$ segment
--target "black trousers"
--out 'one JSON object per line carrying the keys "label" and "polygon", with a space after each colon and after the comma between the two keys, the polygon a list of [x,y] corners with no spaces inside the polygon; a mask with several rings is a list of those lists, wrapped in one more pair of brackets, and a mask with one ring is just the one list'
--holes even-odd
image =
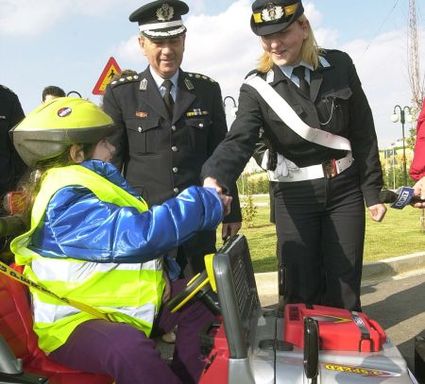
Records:
{"label": "black trousers", "polygon": [[363,256],[365,225],[365,209],[362,194],[359,187],[359,179],[355,165],[330,180],[325,178],[289,183],[273,183],[275,203],[276,227],[278,238],[278,251],[279,265],[284,267],[284,290],[285,302],[327,305],[354,310],[361,310],[360,291]]}

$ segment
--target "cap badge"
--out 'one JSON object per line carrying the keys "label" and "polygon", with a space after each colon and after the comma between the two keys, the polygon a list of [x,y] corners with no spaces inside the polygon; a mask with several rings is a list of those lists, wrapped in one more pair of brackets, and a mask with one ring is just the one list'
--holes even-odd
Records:
{"label": "cap badge", "polygon": [[262,19],[267,22],[281,19],[284,15],[285,13],[283,7],[274,5],[275,4],[268,4],[265,9],[262,10],[261,15]]}
{"label": "cap badge", "polygon": [[168,4],[166,3],[164,3],[156,12],[156,14],[158,21],[168,21],[172,19],[174,15],[174,8]]}

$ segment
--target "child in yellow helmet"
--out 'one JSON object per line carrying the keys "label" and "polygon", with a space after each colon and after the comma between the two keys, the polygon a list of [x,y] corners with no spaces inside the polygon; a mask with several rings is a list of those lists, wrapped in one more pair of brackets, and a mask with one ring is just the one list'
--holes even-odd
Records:
{"label": "child in yellow helmet", "polygon": [[[166,298],[179,292],[185,287],[185,281],[179,280],[169,283],[162,272],[162,255],[189,238],[198,230],[214,229],[223,218],[223,205],[227,198],[219,195],[213,190],[199,187],[191,187],[159,206],[148,207],[110,162],[115,149],[105,138],[114,131],[113,122],[101,109],[86,100],[74,98],[57,98],[39,107],[12,130],[14,145],[22,158],[33,169],[32,197],[29,209],[30,229],[12,242],[11,247],[18,264],[25,265],[25,274],[59,295],[87,304],[107,314],[112,321],[104,320],[33,291],[34,329],[38,335],[40,347],[57,361],[83,371],[108,374],[118,383],[196,383],[204,366],[200,354],[199,333],[214,317],[201,302],[195,302],[176,314],[171,314],[167,308],[161,305]],[[152,331],[169,331],[177,325],[178,329],[173,362],[169,365],[161,359],[150,336]]]}

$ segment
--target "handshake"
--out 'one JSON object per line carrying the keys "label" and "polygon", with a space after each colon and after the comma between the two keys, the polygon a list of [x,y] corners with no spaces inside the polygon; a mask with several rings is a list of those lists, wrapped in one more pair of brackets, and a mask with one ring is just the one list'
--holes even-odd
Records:
{"label": "handshake", "polygon": [[[208,188],[212,188],[216,190],[222,202],[224,209],[224,216],[230,215],[231,210],[231,205],[233,197],[223,193],[223,189],[218,183],[216,179],[209,177],[205,178],[203,186]],[[231,237],[237,234],[241,227],[241,222],[228,222],[227,223],[225,219],[222,226],[222,239],[225,241]]]}
{"label": "handshake", "polygon": [[209,177],[208,177],[204,179],[203,187],[212,188],[216,190],[223,204],[224,210],[224,216],[228,215],[231,211],[231,205],[233,198],[230,196],[223,193],[223,189],[222,188],[218,183],[216,179]]}

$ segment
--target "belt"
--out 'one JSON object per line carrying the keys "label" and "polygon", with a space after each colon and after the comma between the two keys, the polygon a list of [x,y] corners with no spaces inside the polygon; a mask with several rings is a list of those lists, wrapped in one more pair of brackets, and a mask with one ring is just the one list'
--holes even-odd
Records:
{"label": "belt", "polygon": [[324,162],[320,164],[295,169],[289,169],[288,176],[280,176],[276,178],[272,172],[268,171],[269,180],[277,182],[294,182],[317,179],[325,177],[329,179],[334,177],[340,174],[350,167],[354,160],[350,151],[346,156],[340,159],[331,159]]}

